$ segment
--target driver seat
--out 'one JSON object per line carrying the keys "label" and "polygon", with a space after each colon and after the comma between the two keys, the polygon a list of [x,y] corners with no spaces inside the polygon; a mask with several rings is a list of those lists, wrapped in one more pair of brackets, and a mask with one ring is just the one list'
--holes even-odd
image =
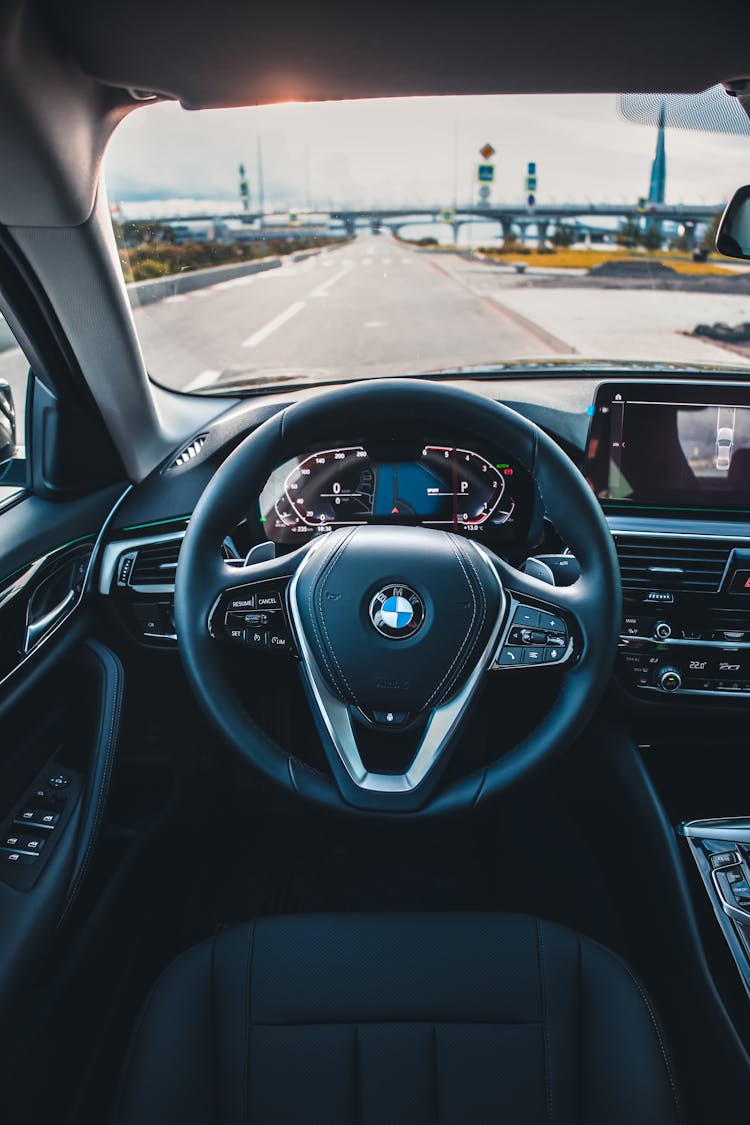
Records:
{"label": "driver seat", "polygon": [[671,1125],[680,1121],[677,1093],[659,1024],[644,990],[623,961],[600,945],[556,924],[529,916],[479,913],[276,916],[233,927],[181,955],[156,982],[135,1033],[115,1115],[117,1125],[400,1125],[634,1125]]}

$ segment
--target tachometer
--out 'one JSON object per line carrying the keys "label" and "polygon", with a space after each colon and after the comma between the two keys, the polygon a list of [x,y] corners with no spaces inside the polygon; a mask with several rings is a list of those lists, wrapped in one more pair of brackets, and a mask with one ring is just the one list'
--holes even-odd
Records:
{"label": "tachometer", "polygon": [[506,475],[476,452],[455,447],[425,446],[422,451],[421,466],[431,480],[425,484],[424,523],[436,526],[477,528],[491,518],[494,523],[505,523],[512,515],[515,503],[512,497],[506,494]]}
{"label": "tachometer", "polygon": [[311,528],[366,522],[373,510],[374,472],[366,451],[361,447],[349,447],[316,452],[305,458],[289,472],[284,484],[285,513],[281,512],[277,503],[277,513],[285,522],[298,521]]}

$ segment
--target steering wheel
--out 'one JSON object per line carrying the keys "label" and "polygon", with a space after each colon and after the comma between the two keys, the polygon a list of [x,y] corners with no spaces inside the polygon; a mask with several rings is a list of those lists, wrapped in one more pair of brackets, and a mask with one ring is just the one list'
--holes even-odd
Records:
{"label": "steering wheel", "polygon": [[[470,392],[419,381],[389,380],[359,384],[315,395],[276,414],[250,434],[220,466],[195,507],[180,551],[175,584],[175,614],[179,648],[189,681],[211,720],[232,746],[267,777],[307,799],[338,809],[380,814],[429,814],[476,806],[570,745],[592,714],[606,684],[616,652],[621,601],[618,565],[611,535],[594,496],[578,469],[543,431],[511,409]],[[521,572],[471,539],[425,527],[364,525],[335,528],[285,556],[238,567],[225,564],[220,551],[226,533],[244,517],[273,471],[284,461],[309,449],[371,437],[412,438],[417,420],[420,435],[453,433],[509,456],[533,477],[548,517],[580,563],[580,576],[573,585],[558,589]],[[283,751],[247,712],[225,671],[226,646],[256,643],[296,659],[331,771],[325,774]],[[494,676],[535,676],[550,662],[561,665],[561,688],[553,704],[522,742],[481,771],[439,784],[452,751],[460,751],[460,730],[483,682]],[[408,756],[396,769],[384,770],[381,763],[393,763],[395,747]],[[529,636],[535,641],[536,663],[527,662]]]}

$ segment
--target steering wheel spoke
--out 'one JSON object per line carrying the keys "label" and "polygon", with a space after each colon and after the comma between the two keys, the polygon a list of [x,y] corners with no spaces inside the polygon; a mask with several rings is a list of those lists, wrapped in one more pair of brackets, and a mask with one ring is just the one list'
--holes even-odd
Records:
{"label": "steering wheel spoke", "polygon": [[508,613],[492,663],[492,671],[557,667],[574,663],[581,654],[588,629],[588,602],[586,584],[581,580],[571,587],[554,587],[517,570],[500,559],[492,559],[508,598]]}
{"label": "steering wheel spoke", "polygon": [[[310,593],[301,587],[302,566],[288,588],[288,605],[299,652],[303,680],[331,770],[343,798],[350,806],[373,811],[409,811],[422,805],[436,784],[483,677],[490,667],[507,620],[506,600],[499,582],[490,620],[477,650],[473,648],[465,673],[457,687],[433,706],[426,706],[414,712],[358,706],[332,687],[328,652],[310,640],[310,622],[303,610]],[[392,735],[411,735],[407,759],[399,772],[387,772],[366,764],[362,744],[374,733],[384,745]]]}
{"label": "steering wheel spoke", "polygon": [[292,554],[241,567],[220,563],[215,575],[215,594],[207,619],[208,633],[216,640],[249,650],[294,657],[298,655],[289,619],[287,604],[288,587],[307,550],[303,548]]}

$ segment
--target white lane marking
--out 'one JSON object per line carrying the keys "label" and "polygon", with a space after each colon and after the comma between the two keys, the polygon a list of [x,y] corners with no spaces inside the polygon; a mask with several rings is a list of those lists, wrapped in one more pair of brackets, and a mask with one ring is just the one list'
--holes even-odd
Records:
{"label": "white lane marking", "polygon": [[362,265],[366,266],[372,264],[372,259],[367,257],[362,259]]}
{"label": "white lane marking", "polygon": [[385,265],[390,265],[391,263],[391,257],[387,257],[382,259],[382,264]]}
{"label": "white lane marking", "polygon": [[242,342],[242,347],[249,348],[255,347],[262,342],[288,321],[305,307],[305,301],[297,301],[284,310],[271,320],[264,326]]}
{"label": "white lane marking", "polygon": [[341,270],[329,277],[308,294],[310,298],[323,298],[329,295],[330,288],[351,271],[354,267],[353,264],[343,266]]}
{"label": "white lane marking", "polygon": [[374,329],[387,327],[387,322],[379,321],[376,320],[372,321],[368,321],[363,323],[363,327]]}
{"label": "white lane marking", "polygon": [[187,299],[185,295],[178,294],[174,294],[163,299],[165,303],[179,303],[184,301]]}
{"label": "white lane marking", "polygon": [[401,264],[407,265],[411,265],[412,259],[408,257],[402,257],[400,260]]}
{"label": "white lane marking", "polygon": [[183,389],[186,392],[194,391],[214,383],[220,378],[220,371],[207,368],[187,384]]}
{"label": "white lane marking", "polygon": [[323,260],[321,264],[325,268],[330,268],[335,264],[329,259],[327,260]]}
{"label": "white lane marking", "polygon": [[192,298],[196,298],[200,299],[205,298],[210,296],[212,287],[207,288],[193,291],[190,295]]}

